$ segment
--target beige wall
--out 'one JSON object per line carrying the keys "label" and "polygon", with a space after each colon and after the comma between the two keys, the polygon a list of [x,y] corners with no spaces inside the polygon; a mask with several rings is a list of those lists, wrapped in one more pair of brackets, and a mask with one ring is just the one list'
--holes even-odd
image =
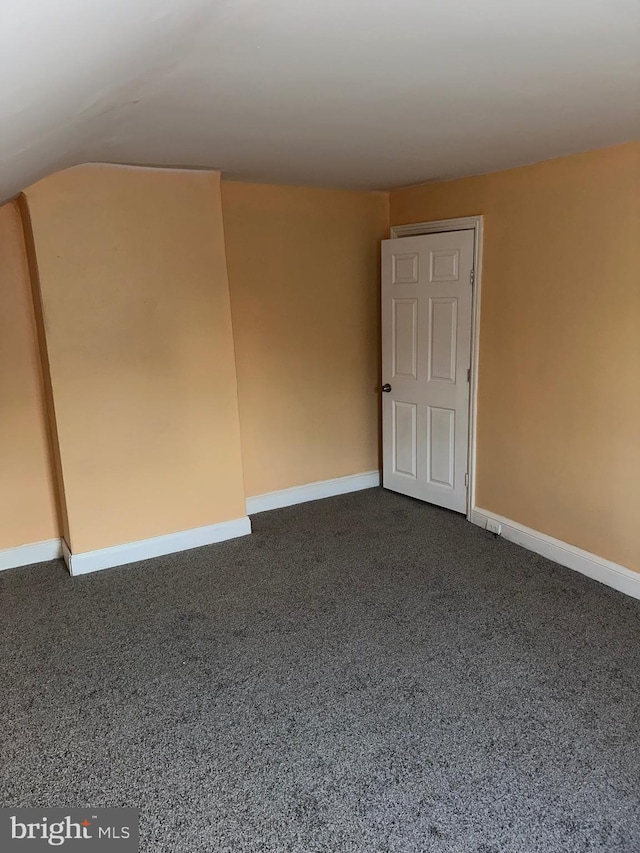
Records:
{"label": "beige wall", "polygon": [[390,202],[392,225],[484,213],[485,227],[479,385],[478,460],[477,502],[480,506],[618,563],[640,571],[640,142],[499,173],[392,192]]}
{"label": "beige wall", "polygon": [[379,240],[387,235],[388,219],[387,197],[380,193],[354,192],[222,182],[222,195],[238,378],[244,470],[246,494],[255,495],[311,482],[379,469],[379,319]]}
{"label": "beige wall", "polygon": [[77,553],[215,523],[245,515],[241,465],[236,381],[218,174],[91,166],[58,173],[26,190],[38,266],[46,338],[72,551]]}
{"label": "beige wall", "polygon": [[0,519],[0,550],[58,537],[59,533],[50,461],[38,350],[26,254],[20,213],[16,202],[0,206]]}
{"label": "beige wall", "polygon": [[[388,198],[383,194],[224,183],[215,174],[82,166],[53,176],[27,190],[39,275],[71,547],[80,552],[244,516],[243,464],[246,493],[251,495],[374,469],[379,465],[379,298],[378,243],[387,232]],[[392,224],[484,213],[485,223],[478,443],[477,505],[640,571],[640,379],[640,142],[494,174],[393,192],[389,200]],[[0,431],[1,492],[0,549],[58,536],[26,260],[19,212],[14,204],[0,210],[0,391],[4,408]]]}

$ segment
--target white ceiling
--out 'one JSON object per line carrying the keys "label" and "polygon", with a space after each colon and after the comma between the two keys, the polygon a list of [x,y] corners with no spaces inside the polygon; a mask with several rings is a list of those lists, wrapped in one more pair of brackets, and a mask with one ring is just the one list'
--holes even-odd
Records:
{"label": "white ceiling", "polygon": [[640,0],[313,0],[0,0],[0,199],[7,198],[46,173],[80,162],[99,161],[216,168],[237,179],[364,188],[385,188],[500,169],[640,137]]}

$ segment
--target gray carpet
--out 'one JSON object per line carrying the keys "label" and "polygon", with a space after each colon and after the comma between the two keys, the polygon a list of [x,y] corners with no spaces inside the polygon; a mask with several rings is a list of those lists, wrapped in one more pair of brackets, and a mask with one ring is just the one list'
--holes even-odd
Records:
{"label": "gray carpet", "polygon": [[254,536],[72,580],[59,561],[0,573],[2,647],[0,677],[2,710],[0,799],[7,806],[138,806],[141,811],[142,850],[151,853],[259,853],[353,853],[575,851],[640,851],[640,603],[476,528],[462,517],[377,489],[255,516]]}

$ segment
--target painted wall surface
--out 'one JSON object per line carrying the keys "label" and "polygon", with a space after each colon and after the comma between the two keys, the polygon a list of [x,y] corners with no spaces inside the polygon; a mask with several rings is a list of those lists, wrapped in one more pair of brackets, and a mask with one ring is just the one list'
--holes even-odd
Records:
{"label": "painted wall surface", "polygon": [[72,168],[45,179],[26,191],[38,269],[72,552],[78,553],[220,522],[245,515],[235,369],[218,174],[214,173],[165,171],[102,166]]}
{"label": "painted wall surface", "polygon": [[243,454],[246,494],[252,495],[379,468],[379,305],[379,241],[388,234],[388,199],[384,194],[222,182],[222,195],[237,366]]}
{"label": "painted wall surface", "polygon": [[640,571],[640,326],[640,143],[633,143],[508,171],[392,192],[390,202],[392,225],[484,213],[485,227],[479,385],[477,504],[539,531]]}
{"label": "painted wall surface", "polygon": [[59,533],[42,388],[41,374],[28,268],[20,213],[16,202],[0,206],[0,550],[59,537]]}

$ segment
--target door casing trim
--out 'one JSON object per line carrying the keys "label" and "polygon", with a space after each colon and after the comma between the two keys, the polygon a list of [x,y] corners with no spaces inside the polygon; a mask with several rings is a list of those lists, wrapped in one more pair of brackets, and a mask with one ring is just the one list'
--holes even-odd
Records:
{"label": "door casing trim", "polygon": [[467,519],[471,521],[471,512],[476,503],[476,457],[477,435],[477,410],[481,301],[483,234],[484,216],[480,215],[391,226],[390,235],[391,239],[413,236],[418,236],[451,231],[474,230],[474,278],[472,298],[471,363],[470,397],[469,404],[469,429],[468,462],[469,485],[467,492]]}

